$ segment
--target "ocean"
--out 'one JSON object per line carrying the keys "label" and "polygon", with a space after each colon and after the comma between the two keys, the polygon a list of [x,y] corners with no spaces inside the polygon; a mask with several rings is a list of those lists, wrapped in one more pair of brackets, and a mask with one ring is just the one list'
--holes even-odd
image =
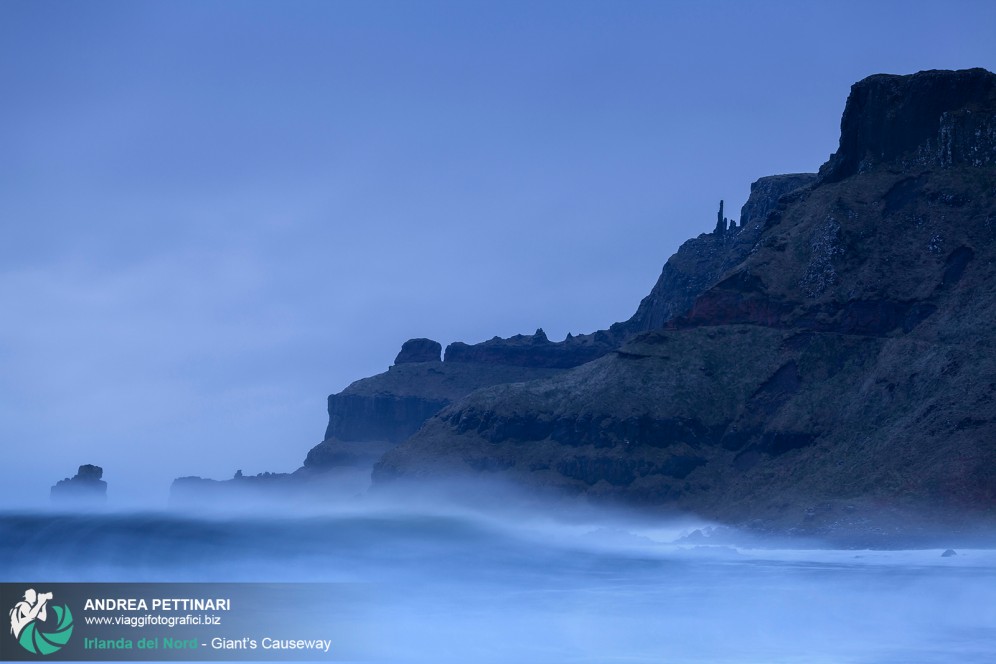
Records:
{"label": "ocean", "polygon": [[782,663],[927,664],[996,661],[996,550],[966,549],[944,557],[943,549],[879,550],[773,547],[732,543],[704,544],[686,537],[696,524],[621,519],[614,515],[591,517],[520,513],[497,516],[480,511],[381,504],[326,511],[288,506],[267,513],[113,512],[93,513],[7,512],[0,515],[0,582],[241,582],[342,584],[367,589],[351,620],[351,633],[361,645],[362,660],[377,662],[653,663],[768,664]]}

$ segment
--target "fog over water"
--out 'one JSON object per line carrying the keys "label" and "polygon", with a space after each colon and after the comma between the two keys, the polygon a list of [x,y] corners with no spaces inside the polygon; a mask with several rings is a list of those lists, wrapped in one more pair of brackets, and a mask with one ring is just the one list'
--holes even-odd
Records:
{"label": "fog over water", "polygon": [[[996,550],[959,549],[954,556],[942,557],[943,549],[869,551],[819,548],[816,542],[766,542],[733,533],[716,546],[689,534],[712,526],[689,519],[655,519],[593,509],[470,508],[425,501],[367,497],[328,508],[286,502],[269,510],[210,511],[194,517],[183,512],[5,513],[0,520],[0,581],[183,581],[322,582],[358,584],[367,600],[356,605],[351,632],[364,656],[382,662],[638,662],[898,664],[992,661],[996,654]],[[322,616],[310,616],[303,624],[322,630]]]}

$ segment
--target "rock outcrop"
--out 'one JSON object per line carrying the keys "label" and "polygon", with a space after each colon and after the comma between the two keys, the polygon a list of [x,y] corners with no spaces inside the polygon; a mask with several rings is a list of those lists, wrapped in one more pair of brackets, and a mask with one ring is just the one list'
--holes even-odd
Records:
{"label": "rock outcrop", "polygon": [[519,335],[508,338],[496,337],[488,341],[472,345],[456,341],[446,347],[445,362],[466,363],[559,369],[571,368],[596,359],[617,348],[624,338],[614,330],[602,331],[587,335],[569,335],[563,342],[551,342],[541,328],[533,336]]}
{"label": "rock outcrop", "polygon": [[430,339],[424,338],[415,338],[407,341],[403,344],[401,350],[396,357],[394,363],[396,365],[410,363],[433,362],[441,362],[441,357],[442,347],[440,343]]}
{"label": "rock outcrop", "polygon": [[440,344],[425,339],[409,340],[388,372],[356,382],[330,398],[326,440],[309,452],[304,468],[280,481],[292,485],[346,467],[373,467],[375,483],[461,476],[510,478],[525,485],[595,499],[677,508],[729,523],[815,534],[848,531],[884,534],[912,514],[952,524],[951,514],[996,518],[996,328],[996,74],[977,70],[871,77],[854,85],[844,111],[839,149],[817,173],[773,176],[756,180],[737,224],[724,216],[722,202],[714,230],[686,242],[667,262],[656,285],[629,320],[595,333],[551,342],[542,331],[474,344],[452,343],[439,362]]}
{"label": "rock outcrop", "polygon": [[816,175],[807,173],[770,176],[761,178],[752,184],[749,198],[742,208],[740,226],[726,226],[721,204],[716,230],[686,241],[664,266],[660,277],[648,296],[642,300],[634,316],[621,325],[628,334],[643,332],[659,328],[678,316],[689,311],[697,297],[716,283],[723,274],[744,260],[757,243],[768,215],[788,204],[782,198],[805,189],[815,183]]}
{"label": "rock outcrop", "polygon": [[602,357],[545,379],[478,390],[442,410],[409,439],[387,453],[374,472],[376,481],[482,473],[592,497],[655,505],[667,504],[733,523],[756,522],[813,533],[870,526],[872,509],[924,514],[941,509],[992,517],[996,500],[996,354],[996,193],[991,128],[996,120],[996,76],[981,70],[872,77],[854,85],[842,122],[841,147],[819,173],[758,180],[738,226],[690,240],[669,260],[656,287],[626,326],[632,338]]}
{"label": "rock outcrop", "polygon": [[[696,297],[713,285],[725,271],[745,258],[757,240],[768,214],[777,210],[783,196],[811,185],[816,174],[791,174],[761,178],[752,185],[750,197],[742,209],[740,226],[724,224],[724,234],[704,234],[685,243],[666,264],[658,282],[631,319],[590,334],[570,335],[561,342],[551,342],[541,328],[532,335],[518,335],[508,338],[497,337],[474,345],[455,341],[446,347],[444,361],[439,362],[440,343],[425,338],[406,341],[389,372],[357,381],[328,399],[329,422],[322,442],[309,451],[304,466],[310,469],[335,467],[362,458],[364,463],[407,439],[440,410],[479,388],[543,378],[591,362],[617,350],[631,335],[660,327],[690,309]],[[365,449],[350,443],[367,442]]]}
{"label": "rock outcrop", "polygon": [[996,123],[991,110],[996,103],[996,76],[982,68],[961,71],[926,71],[908,76],[875,75],[856,83],[852,88],[842,117],[839,149],[820,170],[820,177],[823,182],[836,182],[855,174],[883,168],[909,171],[960,166],[996,166]]}
{"label": "rock outcrop", "polygon": [[[504,383],[530,380],[550,376],[558,370],[542,366],[534,367],[509,364],[479,362],[439,361],[439,343],[435,343],[435,360],[397,362],[386,372],[354,382],[343,391],[328,397],[329,422],[323,441],[310,450],[303,466],[311,470],[349,465],[370,467],[387,450],[406,439],[418,430],[424,422],[445,407],[479,388]],[[404,348],[399,356],[413,357]],[[422,340],[416,340],[423,349],[428,346]],[[432,356],[423,352],[418,357]]]}
{"label": "rock outcrop", "polygon": [[[633,334],[655,329],[690,309],[696,297],[713,285],[726,270],[743,260],[756,242],[768,214],[777,209],[783,196],[811,185],[816,174],[793,174],[763,177],[752,185],[750,197],[742,209],[739,227],[719,215],[724,224],[723,234],[704,234],[685,243],[665,266],[660,279],[631,319],[590,334],[570,335],[561,342],[551,342],[541,328],[533,334],[491,339],[474,345],[456,341],[446,347],[443,361],[439,363],[440,343],[427,339],[407,340],[388,372],[356,382],[328,399],[329,422],[323,442],[310,451],[304,464],[307,469],[334,467],[351,459],[375,457],[414,434],[423,423],[450,404],[479,388],[546,377],[591,362],[616,350]],[[365,450],[344,443],[368,442]]]}
{"label": "rock outcrop", "polygon": [[50,494],[51,500],[61,504],[75,506],[90,506],[106,502],[107,483],[101,479],[103,474],[103,469],[97,465],[86,464],[79,466],[77,474],[70,478],[64,478],[51,487]]}

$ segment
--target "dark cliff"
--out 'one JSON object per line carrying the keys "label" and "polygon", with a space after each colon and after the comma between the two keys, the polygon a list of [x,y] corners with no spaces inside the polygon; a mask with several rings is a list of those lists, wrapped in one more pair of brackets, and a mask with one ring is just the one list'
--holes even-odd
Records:
{"label": "dark cliff", "polygon": [[504,339],[499,337],[477,344],[471,345],[460,342],[455,342],[446,347],[445,362],[464,363],[493,364],[528,367],[540,367],[556,369],[565,369],[575,367],[595,359],[617,348],[623,339],[616,330],[602,331],[587,335],[569,335],[563,342],[551,342],[541,328],[533,336],[519,335]]}
{"label": "dark cliff", "polygon": [[679,249],[665,264],[661,275],[649,295],[642,300],[635,315],[624,324],[626,331],[633,333],[657,329],[677,316],[687,312],[697,297],[716,282],[722,274],[745,259],[759,238],[768,214],[777,208],[783,196],[812,185],[816,178],[816,174],[789,174],[764,177],[752,183],[749,200],[742,207],[740,225],[732,230],[715,231],[687,241]]}
{"label": "dark cliff", "polygon": [[996,101],[996,76],[983,69],[956,71],[924,71],[910,76],[874,75],[853,85],[842,117],[839,149],[820,170],[821,179],[826,182],[836,182],[857,173],[885,167],[905,171],[966,165],[979,167],[996,165],[996,124],[991,111]]}
{"label": "dark cliff", "polygon": [[394,364],[398,365],[412,363],[433,362],[441,362],[441,357],[442,347],[440,343],[430,339],[421,338],[407,340],[403,345],[395,360]]}
{"label": "dark cliff", "polygon": [[440,343],[426,339],[415,339],[405,343],[394,365],[386,372],[354,382],[341,392],[328,397],[329,422],[323,442],[311,449],[304,463],[305,468],[316,469],[354,464],[370,464],[386,450],[411,436],[428,419],[445,407],[476,389],[502,383],[531,380],[552,375],[555,370],[542,366],[535,367],[494,363],[440,361]]}
{"label": "dark cliff", "polygon": [[477,344],[449,343],[440,363],[440,343],[425,338],[406,341],[389,371],[357,382],[328,398],[329,421],[323,443],[312,449],[304,465],[313,469],[345,460],[343,441],[378,443],[369,447],[372,454],[378,454],[413,435],[423,423],[446,406],[479,388],[546,377],[590,362],[618,349],[633,334],[658,328],[691,308],[695,298],[715,283],[728,268],[740,262],[753,247],[769,213],[777,209],[784,195],[808,186],[815,180],[815,174],[795,174],[764,177],[753,183],[749,199],[742,208],[740,227],[729,232],[704,234],[683,244],[677,253],[668,260],[656,285],[631,319],[590,334],[570,335],[563,341],[551,342],[540,328],[534,334],[492,339]]}
{"label": "dark cliff", "polygon": [[373,465],[378,484],[405,477],[422,481],[453,475],[493,476],[592,499],[678,508],[727,522],[816,534],[846,531],[885,535],[911,526],[910,516],[952,524],[952,514],[996,517],[996,329],[996,95],[996,76],[982,70],[871,77],[854,85],[842,119],[840,147],[818,173],[764,177],[753,184],[738,225],[718,213],[715,230],[686,242],[666,263],[657,283],[631,319],[595,333],[552,342],[539,329],[535,334],[446,347],[427,339],[407,341],[390,371],[357,382],[330,398],[328,435],[294,476],[266,477],[260,484],[329,476],[330,469]]}
{"label": "dark cliff", "polygon": [[882,506],[923,514],[933,509],[966,509],[991,516],[996,503],[996,366],[996,330],[996,163],[993,159],[996,75],[980,70],[872,77],[853,86],[844,115],[840,149],[821,170],[818,181],[807,175],[754,183],[771,191],[764,206],[745,207],[741,225],[689,241],[668,263],[656,287],[627,325],[637,335],[596,360],[539,381],[481,389],[442,410],[376,466],[375,479],[482,472],[589,496],[653,505],[669,504],[728,521],[789,525],[815,534],[841,528],[870,528]]}

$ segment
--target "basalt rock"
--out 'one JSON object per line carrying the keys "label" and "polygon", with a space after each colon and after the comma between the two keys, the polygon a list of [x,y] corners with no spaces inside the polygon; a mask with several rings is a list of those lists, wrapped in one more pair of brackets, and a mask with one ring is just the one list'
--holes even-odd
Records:
{"label": "basalt rock", "polygon": [[86,464],[79,466],[77,474],[72,477],[61,480],[51,487],[50,494],[52,501],[67,504],[82,506],[102,503],[106,501],[107,483],[102,480],[103,469],[97,465]]}
{"label": "basalt rock", "polygon": [[735,231],[728,226],[687,242],[668,262],[657,285],[631,320],[614,328],[625,341],[597,359],[538,381],[482,388],[447,406],[377,464],[374,480],[484,473],[593,498],[675,507],[729,522],[762,523],[811,535],[882,522],[868,515],[953,510],[982,517],[996,513],[996,336],[996,174],[991,127],[996,123],[995,76],[982,70],[871,77],[853,86],[843,121],[840,149],[816,176],[800,175],[758,180]]}
{"label": "basalt rock", "polygon": [[332,482],[328,476],[314,476],[302,471],[293,474],[265,472],[247,476],[238,471],[232,479],[220,480],[191,476],[177,478],[171,484],[169,494],[169,505],[174,508],[193,509],[200,511],[218,510],[227,513],[233,510],[252,508],[258,503],[271,503],[276,499],[290,499],[299,508],[302,499],[313,502],[316,497],[324,496],[332,499],[343,494],[344,489],[347,496],[365,488],[365,481],[358,485],[353,478],[339,475]]}
{"label": "basalt rock", "polygon": [[905,171],[962,166],[996,166],[996,121],[991,110],[996,104],[996,75],[983,69],[971,69],[960,71],[926,71],[907,76],[877,75],[866,78],[852,86],[842,118],[839,148],[819,172],[822,182],[833,182],[878,168],[889,167]]}
{"label": "basalt rock", "polygon": [[427,338],[417,338],[406,341],[402,346],[401,350],[395,359],[394,364],[397,365],[408,363],[433,362],[437,362],[441,361],[441,355],[442,347],[440,343]]}
{"label": "basalt rock", "polygon": [[385,441],[393,444],[400,442],[415,432],[423,422],[447,405],[465,396],[476,389],[500,383],[523,381],[547,376],[553,373],[550,369],[470,363],[436,362],[432,363],[409,363],[392,366],[387,372],[354,382],[341,392],[330,396],[328,400],[329,424],[324,438],[348,441]]}
{"label": "basalt rock", "polygon": [[443,363],[439,361],[439,343],[424,338],[406,341],[389,372],[353,383],[346,390],[328,397],[329,421],[323,442],[309,452],[304,467],[324,467],[345,457],[337,452],[343,441],[367,441],[394,445],[404,441],[440,410],[478,388],[543,377],[588,363],[615,351],[633,334],[658,328],[690,309],[696,298],[717,280],[728,268],[742,260],[751,250],[770,212],[777,211],[783,196],[811,185],[815,178],[814,174],[790,174],[761,178],[752,185],[749,199],[741,211],[741,224],[720,236],[704,234],[687,242],[667,263],[657,284],[630,320],[590,334],[570,335],[563,341],[551,342],[541,328],[532,335],[518,335],[471,344],[456,341],[446,347]]}
{"label": "basalt rock", "polygon": [[983,70],[871,77],[854,85],[844,113],[839,149],[818,173],[764,177],[754,183],[737,225],[718,212],[715,230],[688,241],[666,262],[659,280],[632,318],[595,333],[551,342],[544,333],[447,346],[443,362],[429,339],[408,342],[389,371],[357,382],[330,398],[326,441],[312,449],[304,467],[287,480],[326,475],[328,469],[372,464],[375,484],[406,478],[424,482],[451,476],[497,477],[576,496],[691,511],[712,519],[782,532],[822,536],[836,531],[879,532],[914,513],[925,519],[948,519],[954,513],[992,519],[996,511],[996,327],[996,76]]}
{"label": "basalt rock", "polygon": [[539,368],[564,369],[575,367],[598,358],[617,348],[624,338],[615,328],[586,335],[569,335],[563,342],[551,342],[541,328],[532,335],[518,335],[508,338],[496,337],[488,341],[472,345],[460,342],[451,343],[445,350],[445,361],[451,363],[466,363],[489,364]]}
{"label": "basalt rock", "polygon": [[633,317],[621,324],[628,333],[638,333],[660,328],[678,316],[689,311],[698,297],[719,281],[720,277],[747,257],[757,243],[769,215],[774,214],[776,219],[788,203],[787,195],[806,189],[816,180],[816,175],[806,173],[769,176],[758,179],[752,184],[749,198],[742,208],[740,225],[723,231],[700,235],[685,242],[665,264],[660,277],[648,296],[643,299]]}
{"label": "basalt rock", "polygon": [[323,442],[310,451],[304,467],[324,467],[334,460],[347,458],[337,451],[343,441],[368,441],[395,445],[415,433],[423,423],[446,406],[479,388],[543,377],[588,363],[615,351],[632,335],[657,328],[690,309],[696,297],[706,290],[731,266],[741,261],[753,247],[769,213],[779,210],[783,196],[809,186],[815,179],[815,174],[793,174],[764,177],[752,184],[750,197],[741,212],[741,224],[725,227],[722,236],[704,234],[685,243],[667,263],[659,281],[631,319],[590,334],[569,335],[561,342],[551,342],[541,328],[531,335],[517,335],[507,338],[496,337],[474,345],[456,341],[446,347],[443,362],[439,362],[439,343],[428,339],[407,340],[389,372],[356,382],[328,399],[329,422]]}
{"label": "basalt rock", "polygon": [[429,362],[397,363],[384,373],[354,382],[343,391],[328,397],[329,422],[323,441],[310,450],[304,463],[305,468],[313,469],[365,465],[369,468],[386,450],[411,436],[431,417],[447,406],[479,388],[497,384],[537,379],[555,374],[557,369],[471,362]]}

